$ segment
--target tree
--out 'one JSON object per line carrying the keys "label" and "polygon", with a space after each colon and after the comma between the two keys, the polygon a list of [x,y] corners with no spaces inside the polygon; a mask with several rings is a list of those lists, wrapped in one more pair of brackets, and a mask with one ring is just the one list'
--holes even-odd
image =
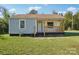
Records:
{"label": "tree", "polygon": [[52,14],[58,14],[57,11],[53,10]]}
{"label": "tree", "polygon": [[59,15],[63,16],[63,13],[59,13]]}
{"label": "tree", "polygon": [[3,7],[0,7],[0,12],[2,13],[3,17],[4,18],[0,18],[0,31],[1,29],[3,33],[8,32],[8,21],[10,18],[9,13],[7,9]]}
{"label": "tree", "polygon": [[2,19],[0,19],[0,33],[5,33],[5,29],[7,28],[4,20]]}
{"label": "tree", "polygon": [[68,29],[70,27],[71,29],[72,25],[72,21],[73,13],[70,11],[68,11],[64,16],[64,23],[65,29]]}
{"label": "tree", "polygon": [[37,14],[39,12],[37,10],[33,9],[28,13],[31,14]]}
{"label": "tree", "polygon": [[9,13],[7,9],[3,7],[0,7],[1,10],[2,8],[2,11],[1,11],[5,22],[9,22],[7,21],[11,18],[10,17]]}
{"label": "tree", "polygon": [[79,30],[79,10],[74,16],[74,28],[77,30]]}

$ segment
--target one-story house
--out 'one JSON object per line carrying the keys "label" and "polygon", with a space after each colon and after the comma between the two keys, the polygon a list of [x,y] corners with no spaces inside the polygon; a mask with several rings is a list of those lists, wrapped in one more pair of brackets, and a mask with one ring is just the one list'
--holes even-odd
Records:
{"label": "one-story house", "polygon": [[64,33],[64,24],[63,26],[64,21],[64,17],[60,15],[54,14],[18,14],[14,15],[10,18],[9,23],[9,32],[10,36],[12,34],[35,34],[33,35],[43,33],[45,37],[46,32],[47,33]]}

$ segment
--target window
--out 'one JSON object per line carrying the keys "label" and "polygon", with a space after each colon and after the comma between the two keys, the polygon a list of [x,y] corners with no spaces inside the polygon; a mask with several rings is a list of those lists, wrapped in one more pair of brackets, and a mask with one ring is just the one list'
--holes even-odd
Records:
{"label": "window", "polygon": [[22,19],[20,22],[20,28],[24,28],[25,27],[25,23]]}
{"label": "window", "polygon": [[54,26],[55,25],[56,26],[60,26],[60,22],[55,22]]}
{"label": "window", "polygon": [[48,27],[53,27],[54,23],[53,25],[53,22],[47,22]]}

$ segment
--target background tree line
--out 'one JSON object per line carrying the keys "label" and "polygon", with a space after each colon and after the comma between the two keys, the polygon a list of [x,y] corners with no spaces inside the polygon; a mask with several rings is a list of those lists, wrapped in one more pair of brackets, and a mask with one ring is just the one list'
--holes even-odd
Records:
{"label": "background tree line", "polygon": [[10,18],[10,17],[9,13],[7,9],[3,7],[0,7],[0,12],[2,13],[2,17],[0,17],[0,34],[7,33],[8,33],[8,21]]}
{"label": "background tree line", "polygon": [[[53,10],[52,14],[60,14],[58,15],[64,16],[64,26],[65,30],[69,30],[67,29],[74,30],[79,30],[79,11],[77,11],[73,16],[73,12],[69,11],[65,13],[65,15],[62,14],[64,13],[59,13],[54,10]],[[0,17],[0,34],[7,33],[8,33],[8,20],[10,19],[10,15],[9,11],[5,8],[4,7],[0,7],[0,12],[2,13],[3,17]],[[29,14],[38,14],[38,11],[33,9],[33,10],[30,11]]]}
{"label": "background tree line", "polygon": [[64,18],[64,22],[65,30],[71,29],[72,30],[79,30],[79,11],[77,11],[74,15],[73,12],[69,11],[65,13]]}

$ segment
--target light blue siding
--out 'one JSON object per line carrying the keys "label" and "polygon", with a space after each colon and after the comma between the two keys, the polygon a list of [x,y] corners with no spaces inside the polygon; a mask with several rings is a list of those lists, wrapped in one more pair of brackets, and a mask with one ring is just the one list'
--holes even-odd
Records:
{"label": "light blue siding", "polygon": [[[38,26],[37,24],[37,20],[30,18],[32,19],[28,18],[30,19],[10,19],[9,22],[9,34],[33,34],[35,32],[33,31],[40,32],[44,32],[44,23],[38,23]],[[61,29],[59,28],[46,28],[49,30],[46,32],[52,32],[61,31]],[[20,28],[20,20],[24,20],[25,22],[25,28]],[[60,23],[56,22],[54,22],[54,26],[60,26]]]}
{"label": "light blue siding", "polygon": [[18,34],[19,32],[19,20],[12,19],[10,20],[9,21],[9,33],[12,34]]}
{"label": "light blue siding", "polygon": [[[9,20],[9,33],[12,34],[30,34],[34,33],[34,29],[36,25],[34,24],[36,24],[36,20],[34,19],[13,19]],[[19,24],[20,26],[20,20],[24,20],[25,22],[25,28],[20,28]]]}

